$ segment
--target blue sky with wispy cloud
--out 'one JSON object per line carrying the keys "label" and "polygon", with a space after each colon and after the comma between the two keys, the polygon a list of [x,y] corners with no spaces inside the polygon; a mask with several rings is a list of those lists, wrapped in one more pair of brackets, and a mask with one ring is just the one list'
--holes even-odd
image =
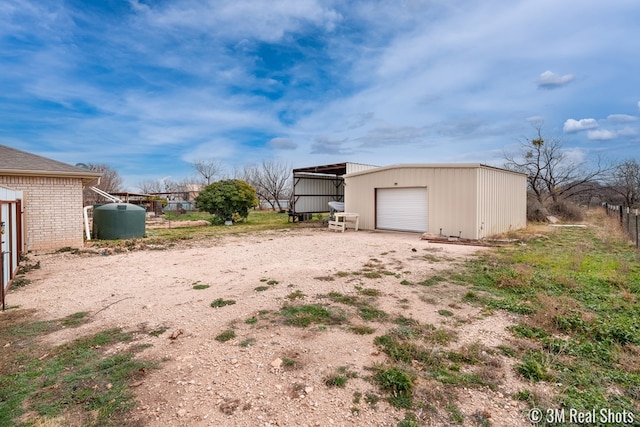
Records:
{"label": "blue sky with wispy cloud", "polygon": [[567,149],[584,157],[602,154],[614,160],[640,156],[640,2],[633,0],[562,2],[546,0],[490,0],[479,2],[452,0],[359,1],[281,0],[3,0],[0,4],[0,143],[70,163],[107,163],[119,171],[131,191],[142,181],[168,177],[177,180],[193,174],[190,163],[200,159],[219,159],[229,170],[266,159],[280,159],[297,167],[349,161],[372,164],[455,162],[480,162],[501,165],[504,151],[513,151],[524,138],[536,137],[532,123],[543,123],[543,135],[562,139]]}

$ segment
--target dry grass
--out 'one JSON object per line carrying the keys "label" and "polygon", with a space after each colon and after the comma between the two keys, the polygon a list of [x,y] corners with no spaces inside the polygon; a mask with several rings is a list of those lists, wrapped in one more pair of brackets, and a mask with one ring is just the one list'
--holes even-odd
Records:
{"label": "dry grass", "polygon": [[597,209],[588,211],[587,215],[590,221],[598,225],[596,233],[599,238],[609,243],[630,242],[629,237],[621,226],[620,227],[619,217],[612,215],[611,216],[607,215],[604,209]]}
{"label": "dry grass", "polygon": [[566,296],[550,296],[539,292],[536,296],[536,300],[540,308],[532,315],[527,325],[558,333],[563,332],[558,323],[559,319],[578,315],[585,322],[591,322],[595,317],[590,313],[585,311],[576,300]]}
{"label": "dry grass", "polygon": [[621,351],[619,355],[618,364],[625,370],[632,373],[640,373],[640,347],[630,344],[626,344],[628,345],[623,346]]}

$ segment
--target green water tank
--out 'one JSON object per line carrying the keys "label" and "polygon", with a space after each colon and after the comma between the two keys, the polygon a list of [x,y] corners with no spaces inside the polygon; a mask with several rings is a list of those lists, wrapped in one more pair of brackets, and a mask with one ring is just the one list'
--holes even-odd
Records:
{"label": "green water tank", "polygon": [[111,203],[96,207],[93,209],[93,237],[97,239],[107,240],[126,239],[130,238],[143,237],[145,233],[145,224],[146,214],[144,208],[132,204],[122,203]]}

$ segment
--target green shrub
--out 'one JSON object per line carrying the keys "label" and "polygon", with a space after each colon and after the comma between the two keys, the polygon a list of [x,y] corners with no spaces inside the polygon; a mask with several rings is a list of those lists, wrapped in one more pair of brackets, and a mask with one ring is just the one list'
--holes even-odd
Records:
{"label": "green shrub", "polygon": [[243,220],[247,218],[249,213],[249,209],[258,206],[258,201],[255,188],[244,181],[232,179],[219,181],[209,185],[197,196],[195,200],[197,208],[215,215],[216,222],[220,223],[226,220]]}

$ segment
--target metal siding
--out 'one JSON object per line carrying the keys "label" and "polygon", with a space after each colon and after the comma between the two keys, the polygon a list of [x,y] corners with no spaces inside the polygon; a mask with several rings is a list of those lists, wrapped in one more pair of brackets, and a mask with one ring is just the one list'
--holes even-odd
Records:
{"label": "metal siding", "polygon": [[526,227],[526,176],[505,171],[486,168],[480,168],[478,172],[478,192],[479,196],[478,211],[478,238],[481,238]]}
{"label": "metal siding", "polygon": [[312,176],[294,176],[294,208],[296,213],[323,212],[329,212],[328,202],[334,200],[342,200],[344,195],[344,187],[342,177],[314,175]]}
{"label": "metal siding", "polygon": [[389,230],[419,232],[426,232],[428,228],[428,193],[427,188],[380,188],[376,189],[376,228]]}
{"label": "metal siding", "polygon": [[367,170],[380,168],[377,166],[369,165],[365,164],[353,163],[346,163],[346,174],[361,172]]}

